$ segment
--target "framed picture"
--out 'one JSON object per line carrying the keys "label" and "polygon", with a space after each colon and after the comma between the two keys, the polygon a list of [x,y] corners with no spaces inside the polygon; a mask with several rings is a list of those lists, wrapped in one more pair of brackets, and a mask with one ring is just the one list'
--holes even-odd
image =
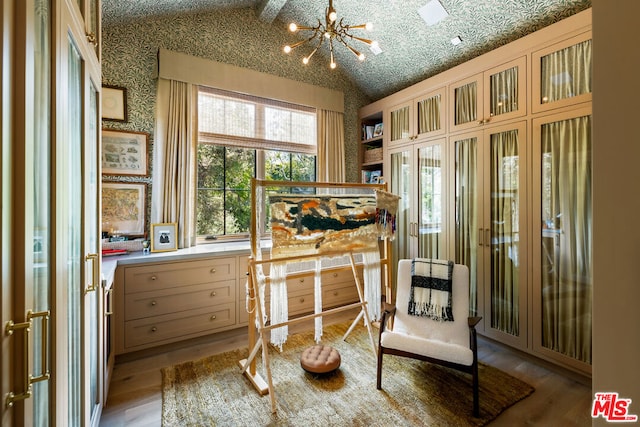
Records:
{"label": "framed picture", "polygon": [[177,233],[177,223],[159,223],[155,224],[151,224],[151,252],[158,252],[173,251],[177,250],[177,242],[178,238]]}
{"label": "framed picture", "polygon": [[383,136],[383,123],[379,123],[375,125],[373,133],[373,137]]}
{"label": "framed picture", "polygon": [[127,114],[127,95],[126,88],[114,86],[106,86],[102,85],[102,118],[108,120],[123,122],[127,122],[128,119]]}
{"label": "framed picture", "polygon": [[102,183],[102,231],[106,232],[110,235],[124,235],[132,237],[139,237],[144,236],[145,232],[146,196],[146,184],[142,183]]}
{"label": "framed picture", "polygon": [[146,176],[148,173],[148,133],[140,132],[102,129],[102,173],[114,175],[131,175]]}

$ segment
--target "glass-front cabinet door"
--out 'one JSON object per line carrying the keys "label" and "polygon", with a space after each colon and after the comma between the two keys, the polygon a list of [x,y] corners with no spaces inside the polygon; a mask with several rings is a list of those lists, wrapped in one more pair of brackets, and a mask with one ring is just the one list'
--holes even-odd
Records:
{"label": "glass-front cabinet door", "polygon": [[100,178],[98,161],[100,122],[99,113],[101,80],[99,63],[93,46],[87,36],[86,29],[77,16],[77,7],[63,8],[60,18],[60,31],[57,35],[59,51],[59,65],[57,109],[65,112],[57,118],[56,139],[56,161],[54,171],[56,186],[55,201],[57,208],[55,217],[57,268],[55,287],[58,297],[65,301],[57,318],[56,330],[65,331],[61,339],[56,341],[56,355],[59,377],[55,394],[67,396],[57,408],[56,419],[63,419],[67,425],[98,425],[103,401],[101,336],[102,314],[102,292],[100,288],[99,221],[99,204]]}
{"label": "glass-front cabinet door", "polygon": [[412,101],[407,102],[391,108],[389,112],[389,119],[384,121],[389,124],[389,143],[392,145],[396,145],[408,142],[412,140],[415,133],[413,128],[412,115],[413,117],[412,106]]}
{"label": "glass-front cabinet door", "polygon": [[398,259],[425,258],[443,259],[447,257],[447,217],[446,213],[447,201],[446,187],[447,179],[447,156],[444,138],[391,151],[391,191],[401,197],[397,219],[397,238],[392,241],[392,265],[397,265]]}
{"label": "glass-front cabinet door", "polygon": [[587,373],[591,373],[592,349],[592,289],[593,285],[592,254],[592,162],[591,107],[580,109],[533,120],[534,148],[534,172],[533,179],[536,190],[533,208],[533,268],[534,310],[542,315],[534,325],[534,348],[549,357],[561,361]]}
{"label": "glass-front cabinet door", "polygon": [[526,115],[526,84],[527,80],[526,63],[526,57],[522,57],[495,67],[482,73],[471,76],[450,85],[449,93],[451,130],[455,131],[469,129]]}
{"label": "glass-front cabinet door", "polygon": [[413,102],[415,106],[416,134],[416,139],[438,136],[444,134],[446,130],[446,87],[441,88],[417,98]]}
{"label": "glass-front cabinet door", "polygon": [[467,265],[470,270],[471,290],[470,313],[483,316],[483,333],[522,348],[526,347],[526,240],[526,173],[526,122],[516,123],[452,137],[451,147],[455,161],[454,182],[454,246],[455,262]]}
{"label": "glass-front cabinet door", "polygon": [[532,53],[533,68],[532,91],[532,112],[539,112],[567,106],[582,102],[590,102],[592,98],[592,46],[591,33],[590,31]]}

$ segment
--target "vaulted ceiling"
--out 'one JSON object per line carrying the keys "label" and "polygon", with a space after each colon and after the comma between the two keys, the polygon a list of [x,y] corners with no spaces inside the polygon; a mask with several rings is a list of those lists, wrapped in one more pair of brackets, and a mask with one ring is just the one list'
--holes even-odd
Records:
{"label": "vaulted ceiling", "polygon": [[[364,52],[367,57],[363,62],[358,61],[351,52],[342,46],[335,47],[336,62],[370,98],[377,99],[393,91],[399,90],[590,7],[592,0],[439,0],[449,16],[434,25],[428,26],[417,11],[431,0],[332,0],[339,19],[343,18],[346,24],[355,25],[369,22],[373,24],[373,31],[353,30],[355,35],[378,41],[382,53],[375,55],[364,46],[353,43],[354,47]],[[121,23],[153,16],[205,12],[233,8],[255,8],[256,18],[284,29],[291,21],[301,25],[313,26],[324,17],[329,0],[102,0],[103,25]],[[312,46],[301,46],[292,53],[301,58],[312,50]],[[305,35],[301,32],[291,35],[291,42],[304,39]],[[328,50],[325,46],[319,53],[328,66]],[[463,42],[453,46],[451,39],[458,36]]]}

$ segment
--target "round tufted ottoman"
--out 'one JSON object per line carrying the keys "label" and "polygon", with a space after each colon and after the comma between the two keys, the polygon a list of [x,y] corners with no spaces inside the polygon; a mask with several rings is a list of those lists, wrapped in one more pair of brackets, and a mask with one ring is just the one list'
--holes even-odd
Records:
{"label": "round tufted ottoman", "polygon": [[340,353],[333,347],[318,344],[304,350],[300,358],[300,364],[305,371],[318,374],[323,374],[332,372],[339,368],[341,361]]}

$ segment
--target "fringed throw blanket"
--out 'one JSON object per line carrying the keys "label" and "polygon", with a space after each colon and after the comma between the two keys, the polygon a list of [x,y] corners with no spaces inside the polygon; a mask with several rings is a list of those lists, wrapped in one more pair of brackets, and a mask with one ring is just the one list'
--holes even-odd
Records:
{"label": "fringed throw blanket", "polygon": [[421,316],[425,316],[438,321],[453,321],[452,306],[452,275],[454,263],[450,261],[426,259],[413,259],[411,270],[412,275],[411,280],[411,287],[408,310],[409,315]]}

